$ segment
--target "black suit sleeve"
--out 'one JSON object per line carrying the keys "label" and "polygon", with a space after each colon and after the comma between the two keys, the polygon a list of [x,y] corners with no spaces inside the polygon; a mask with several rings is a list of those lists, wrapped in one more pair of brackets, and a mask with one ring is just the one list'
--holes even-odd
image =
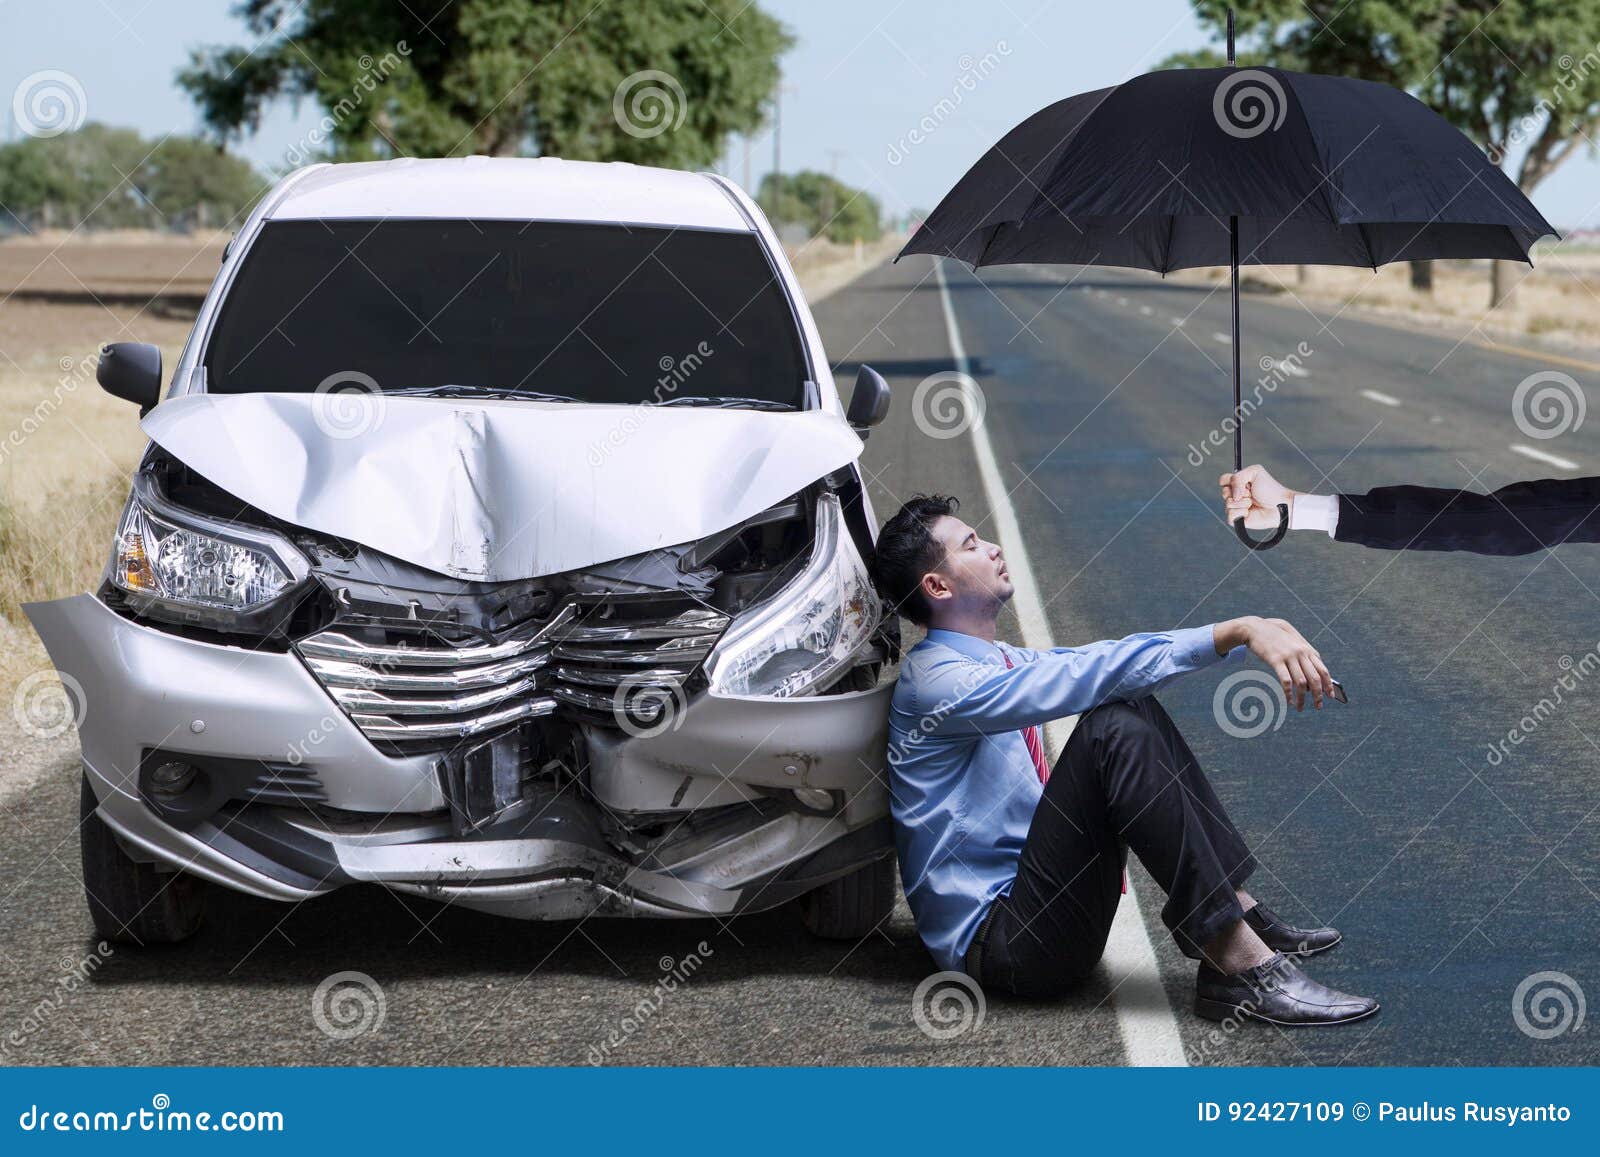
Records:
{"label": "black suit sleeve", "polygon": [[1488,494],[1409,485],[1374,488],[1363,495],[1339,494],[1335,539],[1381,549],[1402,550],[1466,551],[1490,555],[1523,555],[1566,542],[1600,542],[1600,476],[1568,479],[1546,479],[1513,483]]}

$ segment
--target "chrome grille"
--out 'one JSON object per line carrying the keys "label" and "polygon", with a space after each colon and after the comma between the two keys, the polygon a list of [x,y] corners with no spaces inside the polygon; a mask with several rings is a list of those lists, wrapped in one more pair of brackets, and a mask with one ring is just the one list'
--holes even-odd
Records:
{"label": "chrome grille", "polygon": [[317,679],[369,738],[389,742],[436,741],[475,736],[530,718],[552,714],[562,707],[604,723],[616,723],[614,702],[643,689],[678,694],[727,627],[728,615],[684,601],[619,596],[601,601],[568,599],[547,622],[493,643],[454,647],[394,640],[371,643],[344,629],[331,628],[297,643],[298,652]]}

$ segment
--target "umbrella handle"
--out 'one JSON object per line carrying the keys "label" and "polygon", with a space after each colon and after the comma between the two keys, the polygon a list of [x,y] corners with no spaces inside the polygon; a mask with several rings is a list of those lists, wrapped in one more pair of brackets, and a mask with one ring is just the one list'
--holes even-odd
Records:
{"label": "umbrella handle", "polygon": [[1258,540],[1251,538],[1242,517],[1235,520],[1233,524],[1236,535],[1249,549],[1259,551],[1269,549],[1277,545],[1284,537],[1289,526],[1289,507],[1280,502],[1277,506],[1279,517],[1279,525],[1268,538]]}

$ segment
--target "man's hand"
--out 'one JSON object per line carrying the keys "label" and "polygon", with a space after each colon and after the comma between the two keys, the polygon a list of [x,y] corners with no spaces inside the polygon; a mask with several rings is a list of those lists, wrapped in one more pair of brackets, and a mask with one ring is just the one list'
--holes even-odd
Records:
{"label": "man's hand", "polygon": [[1297,493],[1282,486],[1258,463],[1234,473],[1223,473],[1219,480],[1226,511],[1226,518],[1230,526],[1238,517],[1243,517],[1248,529],[1275,529],[1279,524],[1278,504],[1290,504]]}
{"label": "man's hand", "polygon": [[1286,620],[1248,616],[1215,624],[1214,640],[1217,651],[1223,655],[1239,644],[1247,645],[1250,651],[1274,670],[1288,699],[1300,712],[1309,691],[1317,709],[1322,706],[1323,696],[1332,694],[1332,679],[1317,650]]}

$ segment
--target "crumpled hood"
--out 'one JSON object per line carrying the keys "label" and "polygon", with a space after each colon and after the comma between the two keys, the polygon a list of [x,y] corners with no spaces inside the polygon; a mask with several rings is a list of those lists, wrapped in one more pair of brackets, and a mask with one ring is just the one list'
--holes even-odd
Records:
{"label": "crumpled hood", "polygon": [[838,415],[822,411],[781,412],[383,396],[366,393],[186,395],[157,405],[140,424],[152,440],[213,483],[277,519],[365,545],[462,580],[509,581],[554,574],[701,538],[737,524],[859,456],[863,442]]}

